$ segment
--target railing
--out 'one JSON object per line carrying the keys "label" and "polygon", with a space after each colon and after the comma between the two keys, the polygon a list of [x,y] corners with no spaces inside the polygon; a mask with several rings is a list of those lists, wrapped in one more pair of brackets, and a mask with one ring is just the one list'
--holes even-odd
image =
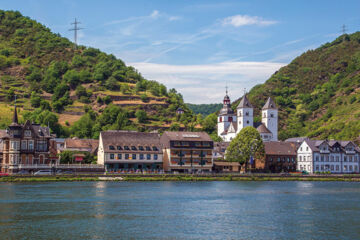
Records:
{"label": "railing", "polygon": [[58,168],[67,169],[65,168],[72,169],[81,169],[92,168],[90,169],[99,168],[104,168],[104,165],[96,164],[19,164],[18,167],[20,169],[31,169],[35,168],[36,169],[40,168],[44,169]]}

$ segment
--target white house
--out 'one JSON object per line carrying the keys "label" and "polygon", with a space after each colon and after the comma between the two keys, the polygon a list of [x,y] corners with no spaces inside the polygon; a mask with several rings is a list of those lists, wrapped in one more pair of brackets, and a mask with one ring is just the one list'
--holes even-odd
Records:
{"label": "white house", "polygon": [[306,139],[302,141],[302,142],[297,151],[297,170],[302,171],[306,171],[310,173],[320,172],[343,173],[359,173],[359,169],[360,151],[359,147],[354,143],[350,141],[322,140],[314,140]]}

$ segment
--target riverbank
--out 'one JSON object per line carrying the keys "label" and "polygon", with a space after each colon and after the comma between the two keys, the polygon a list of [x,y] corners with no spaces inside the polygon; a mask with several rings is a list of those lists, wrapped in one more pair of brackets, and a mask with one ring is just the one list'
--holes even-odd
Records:
{"label": "riverbank", "polygon": [[139,181],[137,182],[144,181],[337,181],[360,182],[360,175],[301,175],[297,176],[291,175],[292,176],[270,175],[206,175],[177,175],[166,174],[162,175],[103,175],[99,176],[89,175],[80,175],[58,176],[8,176],[0,178],[0,182],[43,182],[66,181]]}

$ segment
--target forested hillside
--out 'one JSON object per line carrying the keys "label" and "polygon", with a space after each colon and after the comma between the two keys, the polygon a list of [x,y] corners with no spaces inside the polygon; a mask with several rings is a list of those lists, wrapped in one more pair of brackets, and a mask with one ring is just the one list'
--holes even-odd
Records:
{"label": "forested hillside", "polygon": [[[97,49],[83,46],[76,46],[67,39],[53,33],[43,25],[22,15],[16,11],[0,11],[0,112],[0,128],[4,128],[10,123],[13,109],[14,99],[16,94],[21,121],[28,119],[46,125],[50,124],[51,129],[60,136],[76,136],[86,138],[97,137],[100,130],[115,129],[131,129],[143,131],[185,128],[192,131],[198,123],[195,115],[185,105],[181,94],[177,93],[175,89],[168,90],[164,85],[157,82],[144,79],[138,71],[114,56],[104,53]],[[185,110],[185,114],[177,116],[175,110],[180,107]]]}
{"label": "forested hillside", "polygon": [[186,104],[190,110],[191,109],[195,114],[200,114],[205,117],[210,114],[216,112],[220,110],[222,106],[222,104],[194,104],[186,103]]}
{"label": "forested hillside", "polygon": [[[280,132],[279,137],[282,139],[299,136],[308,136],[312,138],[331,139],[350,139],[354,140],[358,139],[360,132],[360,32],[348,35],[346,34],[339,37],[333,42],[325,44],[314,50],[310,50],[295,59],[288,65],[282,68],[271,76],[264,84],[257,85],[250,91],[249,96],[250,100],[256,108],[258,118],[260,117],[259,111],[265,102],[266,98],[270,96],[274,98],[280,112]],[[235,108],[239,101],[232,105]]]}

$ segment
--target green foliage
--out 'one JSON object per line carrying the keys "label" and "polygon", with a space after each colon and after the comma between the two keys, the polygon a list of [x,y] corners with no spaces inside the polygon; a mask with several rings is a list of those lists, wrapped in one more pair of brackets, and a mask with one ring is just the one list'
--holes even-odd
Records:
{"label": "green foliage", "polygon": [[135,115],[139,123],[144,123],[146,122],[148,117],[147,116],[146,112],[143,110],[138,110]]}
{"label": "green foliage", "polygon": [[249,161],[251,156],[258,160],[263,161],[265,156],[265,151],[263,142],[259,133],[255,128],[251,127],[244,127],[230,143],[229,147],[227,148],[226,155],[226,161],[238,162],[247,165]]}
{"label": "green foliage", "polygon": [[203,120],[202,125],[202,130],[205,131],[210,134],[216,131],[217,121],[217,115],[214,113],[209,115]]}
{"label": "green foliage", "polygon": [[58,122],[58,117],[53,113],[48,110],[43,110],[39,108],[38,108],[31,112],[26,112],[23,116],[24,120],[29,120],[36,123],[40,124],[44,126],[49,126],[52,132],[53,133],[54,133],[59,137],[64,136],[65,132],[61,126]]}
{"label": "green foliage", "polygon": [[220,110],[222,106],[222,104],[191,104],[187,103],[186,105],[196,114],[201,114],[204,116],[206,116],[212,113],[216,112]]}

